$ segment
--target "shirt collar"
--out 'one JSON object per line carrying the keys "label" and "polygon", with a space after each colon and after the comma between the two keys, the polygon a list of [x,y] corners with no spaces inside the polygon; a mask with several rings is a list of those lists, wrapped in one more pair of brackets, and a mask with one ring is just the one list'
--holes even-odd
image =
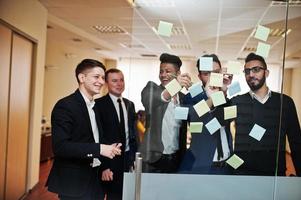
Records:
{"label": "shirt collar", "polygon": [[93,108],[93,107],[95,104],[94,98],[91,102],[85,95],[85,94],[80,91],[81,95],[82,95],[87,106]]}
{"label": "shirt collar", "polygon": [[113,102],[117,102],[118,99],[122,99],[120,100],[123,101],[122,96],[118,97],[114,96],[113,94],[109,93],[109,95],[113,101]]}
{"label": "shirt collar", "polygon": [[268,91],[266,95],[262,98],[260,98],[260,97],[255,94],[257,93],[254,93],[251,89],[249,92],[250,95],[253,100],[254,98],[259,101],[259,102],[264,103],[271,97],[271,93],[272,94],[270,89],[268,87]]}

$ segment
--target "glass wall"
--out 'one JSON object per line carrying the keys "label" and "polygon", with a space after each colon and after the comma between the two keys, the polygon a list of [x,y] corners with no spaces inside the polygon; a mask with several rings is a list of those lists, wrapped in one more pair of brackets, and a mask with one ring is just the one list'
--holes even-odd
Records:
{"label": "glass wall", "polygon": [[[301,174],[301,135],[300,128],[301,98],[298,86],[301,80],[300,59],[300,48],[301,9],[299,1],[266,1],[216,0],[212,1],[198,0],[178,0],[150,1],[136,0],[133,5],[134,12],[133,18],[131,47],[135,49],[129,58],[123,58],[118,61],[118,67],[124,72],[127,88],[124,95],[135,102],[136,110],[141,110],[146,119],[142,121],[146,130],[140,135],[141,143],[139,149],[142,155],[143,163],[142,168],[141,199],[301,199],[300,191],[301,181],[299,177],[292,177]],[[129,200],[134,195],[133,174],[126,174],[124,197]]]}

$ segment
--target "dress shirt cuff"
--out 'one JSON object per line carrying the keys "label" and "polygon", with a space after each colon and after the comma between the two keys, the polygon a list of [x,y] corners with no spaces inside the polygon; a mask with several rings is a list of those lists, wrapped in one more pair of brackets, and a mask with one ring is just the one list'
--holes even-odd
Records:
{"label": "dress shirt cuff", "polygon": [[161,94],[161,100],[164,102],[169,103],[171,100],[171,98],[168,100],[165,99],[163,93],[164,93],[164,89]]}

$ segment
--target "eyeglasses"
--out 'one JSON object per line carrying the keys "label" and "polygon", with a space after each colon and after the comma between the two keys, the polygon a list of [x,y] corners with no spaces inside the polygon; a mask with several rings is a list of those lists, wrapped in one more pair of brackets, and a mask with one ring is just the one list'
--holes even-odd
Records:
{"label": "eyeglasses", "polygon": [[244,71],[243,72],[247,75],[249,75],[252,70],[252,73],[258,73],[262,70],[267,70],[263,67],[259,66],[255,66],[255,67],[244,69]]}

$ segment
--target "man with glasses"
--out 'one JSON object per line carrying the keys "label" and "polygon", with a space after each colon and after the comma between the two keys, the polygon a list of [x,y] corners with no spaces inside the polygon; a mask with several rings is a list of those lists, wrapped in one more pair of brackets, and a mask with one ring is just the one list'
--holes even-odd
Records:
{"label": "man with glasses", "polygon": [[235,121],[236,130],[234,148],[234,153],[241,158],[244,162],[234,173],[241,175],[256,175],[275,176],[273,175],[285,176],[286,166],[285,155],[286,135],[290,145],[292,158],[294,163],[297,175],[301,176],[301,134],[299,122],[294,102],[289,96],[271,91],[266,84],[266,79],[269,74],[265,60],[260,56],[250,52],[245,61],[244,71],[246,81],[251,90],[248,93],[234,97],[231,102],[237,106],[237,117]]}

